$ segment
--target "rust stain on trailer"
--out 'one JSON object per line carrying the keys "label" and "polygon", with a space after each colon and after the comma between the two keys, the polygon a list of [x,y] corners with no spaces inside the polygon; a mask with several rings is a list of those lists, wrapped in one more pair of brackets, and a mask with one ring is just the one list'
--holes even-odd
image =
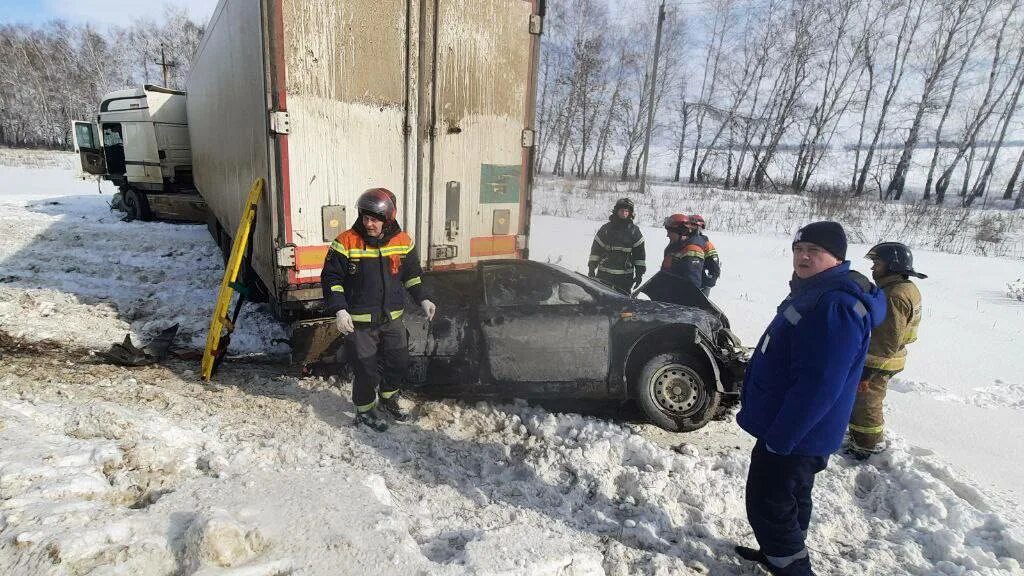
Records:
{"label": "rust stain on trailer", "polygon": [[530,63],[518,50],[529,47],[529,11],[512,9],[508,2],[473,2],[473,9],[468,9],[459,2],[442,2],[439,14],[438,47],[439,119],[447,133],[457,133],[464,118],[475,115],[496,115],[522,120]]}
{"label": "rust stain on trailer", "polygon": [[402,68],[405,57],[405,0],[283,0],[283,11],[288,93],[384,107],[402,106],[405,90],[405,79],[402,74],[392,74],[384,72]]}

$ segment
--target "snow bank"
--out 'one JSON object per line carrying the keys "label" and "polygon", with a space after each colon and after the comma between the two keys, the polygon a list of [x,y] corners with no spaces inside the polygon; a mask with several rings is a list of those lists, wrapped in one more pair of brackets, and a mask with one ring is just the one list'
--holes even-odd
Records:
{"label": "snow bank", "polygon": [[[0,564],[19,574],[77,573],[288,574],[446,574],[531,575],[666,574],[746,574],[751,570],[730,552],[734,542],[753,543],[742,510],[748,456],[745,450],[706,451],[687,443],[672,449],[654,444],[642,434],[644,426],[624,426],[578,415],[552,413],[520,403],[502,406],[429,401],[418,409],[418,421],[381,435],[352,428],[348,384],[337,389],[327,380],[229,372],[217,390],[157,369],[103,379],[102,374],[127,372],[106,367],[30,368],[20,364],[0,374],[0,491]],[[861,464],[835,456],[815,487],[816,509],[808,544],[821,574],[1023,574],[1024,546],[1020,522],[934,456],[897,440],[891,452]]]}
{"label": "snow bank", "polygon": [[[161,330],[175,323],[180,325],[177,344],[200,349],[204,344],[209,321],[223,272],[220,253],[204,226],[120,221],[122,214],[109,211],[108,196],[95,193],[90,184],[75,180],[76,170],[0,166],[0,226],[6,231],[0,249],[0,325],[13,336],[30,340],[54,340],[102,350],[131,332],[136,343],[144,343]],[[232,337],[231,352],[285,353],[288,347],[272,342],[285,337],[283,329],[256,305],[244,306],[239,330]]]}

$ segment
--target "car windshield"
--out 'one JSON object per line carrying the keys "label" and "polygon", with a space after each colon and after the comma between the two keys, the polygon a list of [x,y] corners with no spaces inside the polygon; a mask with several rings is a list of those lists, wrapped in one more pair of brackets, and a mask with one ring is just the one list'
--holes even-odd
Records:
{"label": "car windshield", "polygon": [[605,284],[587,276],[581,273],[572,271],[557,265],[553,265],[561,270],[571,275],[573,279],[579,281],[588,288],[607,296],[628,297]]}

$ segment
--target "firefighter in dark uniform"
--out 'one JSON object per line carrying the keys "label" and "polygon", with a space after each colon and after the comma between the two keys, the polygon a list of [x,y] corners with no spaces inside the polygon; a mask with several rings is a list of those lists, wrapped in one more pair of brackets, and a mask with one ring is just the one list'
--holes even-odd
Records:
{"label": "firefighter in dark uniform", "polygon": [[705,296],[709,296],[711,288],[715,286],[721,273],[721,264],[717,249],[710,240],[705,233],[706,226],[706,222],[703,216],[699,214],[691,214],[690,221],[696,232],[699,242],[705,249],[705,256],[704,275],[701,289]]}
{"label": "firefighter in dark uniform", "polygon": [[708,238],[700,234],[698,224],[694,223],[691,216],[684,214],[674,214],[665,219],[663,224],[670,242],[665,251],[661,270],[685,278],[706,295],[715,284],[720,274],[720,265],[717,251]]}
{"label": "firefighter in dark uniform", "polygon": [[356,425],[364,425],[382,432],[389,426],[381,411],[397,421],[407,420],[409,414],[399,403],[399,393],[408,368],[408,334],[401,317],[405,308],[404,291],[408,291],[414,301],[420,304],[428,320],[432,320],[436,310],[421,281],[422,272],[412,238],[396,222],[397,209],[394,195],[385,188],[374,188],[362,193],[357,202],[358,218],[352,227],[339,235],[328,251],[321,276],[322,286],[327,311],[335,316],[338,329],[345,338],[346,351],[354,371],[352,399],[356,409]]}
{"label": "firefighter in dark uniform", "polygon": [[888,381],[905,367],[907,352],[906,346],[915,341],[922,314],[921,293],[909,277],[928,278],[914,270],[912,253],[906,245],[896,242],[883,242],[870,249],[866,257],[872,260],[872,277],[885,294],[888,306],[884,321],[873,330],[849,426],[850,443],[847,452],[855,458],[862,459],[885,450],[883,407]]}
{"label": "firefighter in dark uniform", "polygon": [[639,228],[633,221],[635,213],[634,203],[628,197],[617,200],[608,222],[600,228],[594,239],[588,265],[590,275],[613,287],[620,292],[628,294],[631,289],[640,285],[646,269],[644,238]]}

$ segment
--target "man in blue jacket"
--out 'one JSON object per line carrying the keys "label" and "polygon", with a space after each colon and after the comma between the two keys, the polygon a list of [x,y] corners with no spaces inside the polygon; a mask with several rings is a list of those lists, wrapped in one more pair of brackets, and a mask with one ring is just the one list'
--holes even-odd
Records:
{"label": "man in blue jacket", "polygon": [[742,558],[760,562],[774,575],[814,575],[804,543],[812,509],[811,494],[815,475],[826,467],[829,455],[840,449],[853,406],[872,328],[883,321],[886,311],[885,295],[846,261],[847,238],[840,223],[825,221],[807,224],[797,232],[792,244],[794,274],[789,295],[779,306],[775,316],[758,343],[747,370],[737,423],[757,440],[752,452],[746,487],[746,515],[761,549],[736,546],[736,551]]}

